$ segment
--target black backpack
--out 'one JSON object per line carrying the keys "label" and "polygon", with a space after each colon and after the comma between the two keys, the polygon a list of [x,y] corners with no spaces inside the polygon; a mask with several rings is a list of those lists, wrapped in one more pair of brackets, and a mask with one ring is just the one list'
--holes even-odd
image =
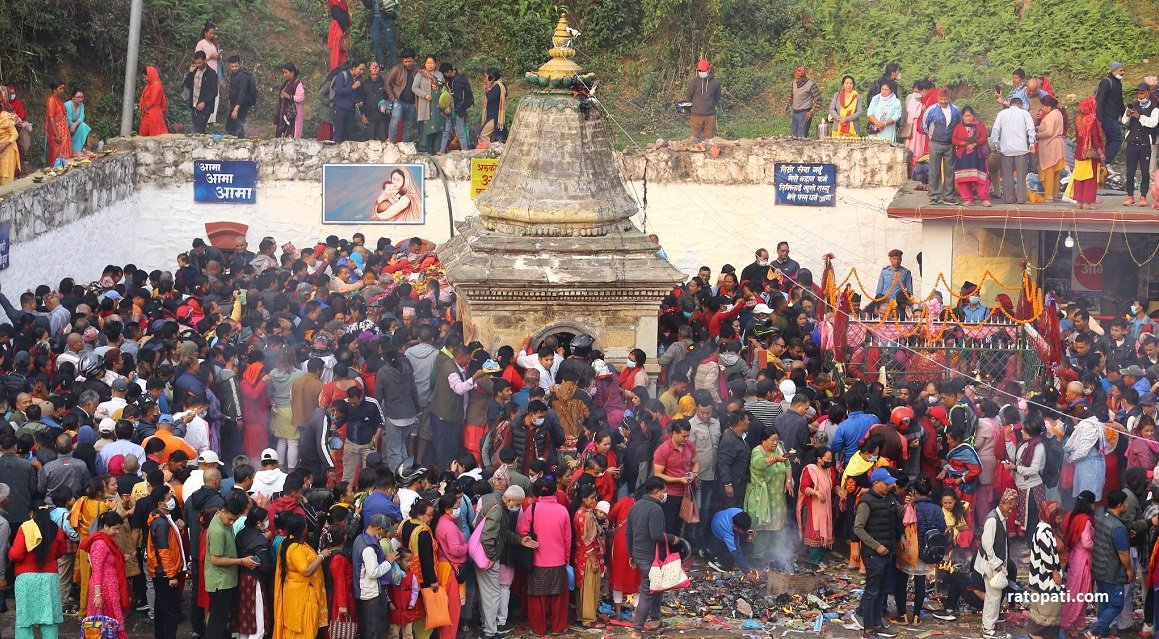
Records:
{"label": "black backpack", "polygon": [[1056,438],[1047,436],[1041,439],[1045,452],[1045,463],[1041,474],[1044,484],[1047,488],[1054,488],[1058,486],[1062,468],[1065,462],[1065,456],[1062,443]]}
{"label": "black backpack", "polygon": [[934,528],[927,531],[921,541],[921,546],[919,550],[919,557],[921,561],[927,564],[934,565],[941,563],[945,557],[946,553],[947,540],[944,530],[938,528]]}

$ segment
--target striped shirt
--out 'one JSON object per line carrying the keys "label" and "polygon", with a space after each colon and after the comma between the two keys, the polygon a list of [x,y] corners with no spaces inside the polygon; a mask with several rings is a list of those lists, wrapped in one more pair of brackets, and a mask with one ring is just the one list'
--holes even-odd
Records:
{"label": "striped shirt", "polygon": [[1033,540],[1030,559],[1029,582],[1030,588],[1034,591],[1042,593],[1062,593],[1062,586],[1053,581],[1053,572],[1061,572],[1060,563],[1055,535],[1050,525],[1039,521]]}
{"label": "striped shirt", "polygon": [[[784,412],[781,404],[762,399],[747,400],[745,406],[745,410],[752,413],[762,424],[762,431],[773,426],[775,419]],[[753,425],[749,425],[751,430]]]}

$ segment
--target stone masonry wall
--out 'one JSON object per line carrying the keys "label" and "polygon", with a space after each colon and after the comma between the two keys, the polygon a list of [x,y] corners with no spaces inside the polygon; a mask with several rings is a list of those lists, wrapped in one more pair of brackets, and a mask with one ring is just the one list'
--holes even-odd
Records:
{"label": "stone masonry wall", "polygon": [[59,177],[48,178],[42,183],[36,183],[29,179],[20,180],[6,187],[0,194],[0,222],[12,222],[10,239],[13,244],[28,242],[43,234],[84,218],[132,195],[136,188],[135,184],[136,158],[132,152],[119,152],[74,169]]}
{"label": "stone masonry wall", "polygon": [[420,163],[426,166],[428,179],[469,180],[471,157],[498,157],[502,147],[498,146],[488,151],[453,152],[442,156],[419,155],[411,143],[395,144],[375,141],[339,144],[327,144],[311,139],[216,139],[206,136],[166,135],[113,140],[112,144],[122,149],[135,151],[137,156],[136,180],[141,183],[189,183],[193,180],[193,160],[252,160],[257,162],[260,181],[306,181],[321,184],[322,166],[328,164]]}
{"label": "stone masonry wall", "polygon": [[775,172],[774,165],[779,162],[806,163],[829,163],[837,165],[838,188],[899,187],[906,182],[907,148],[877,140],[825,140],[776,138],[772,139],[727,141],[720,144],[720,157],[711,157],[710,153],[685,150],[681,144],[642,150],[631,149],[623,153],[623,165],[626,179],[633,181],[642,180],[647,165],[647,180],[657,183],[684,182],[707,184],[756,184],[773,185]]}

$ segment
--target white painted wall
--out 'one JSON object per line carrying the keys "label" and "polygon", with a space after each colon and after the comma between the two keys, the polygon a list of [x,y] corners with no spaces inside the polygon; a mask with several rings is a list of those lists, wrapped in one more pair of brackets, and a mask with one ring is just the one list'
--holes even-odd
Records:
{"label": "white painted wall", "polygon": [[[919,284],[915,256],[921,249],[921,224],[888,218],[884,209],[897,192],[893,187],[839,191],[837,207],[811,207],[777,206],[772,185],[711,185],[687,183],[649,184],[648,191],[647,231],[657,235],[670,261],[686,275],[693,276],[702,264],[711,267],[715,278],[725,263],[733,264],[739,272],[753,261],[755,249],[764,247],[774,255],[777,242],[789,241],[791,257],[813,272],[815,280],[819,284],[823,268],[822,255],[835,253],[834,268],[840,281],[855,267],[867,288],[873,289],[882,266],[888,264],[887,252],[897,247],[905,253],[904,263],[914,271],[915,285]],[[638,226],[645,226],[643,213],[633,218]],[[635,193],[643,195],[643,184],[632,184]]]}
{"label": "white painted wall", "polygon": [[[199,204],[193,201],[192,184],[159,186],[145,183],[135,195],[91,216],[11,248],[11,268],[0,274],[3,290],[10,292],[72,276],[86,282],[96,278],[105,264],[131,262],[145,269],[174,269],[176,254],[188,250],[193,237],[205,237],[205,222],[234,221],[249,224],[251,246],[266,235],[304,247],[332,233],[345,238],[361,230],[372,244],[381,235],[396,241],[417,235],[440,244],[451,236],[444,180],[426,181],[427,220],[424,225],[321,224],[321,184],[309,182],[276,181],[259,184],[257,205]],[[647,232],[656,233],[670,260],[689,276],[705,263],[717,274],[724,263],[732,263],[739,270],[752,261],[753,250],[762,246],[772,251],[779,240],[789,241],[793,258],[812,270],[819,283],[824,253],[834,252],[840,279],[856,266],[866,287],[872,287],[890,249],[901,248],[906,254],[906,263],[918,276],[913,257],[922,247],[921,224],[886,218],[884,208],[894,195],[892,188],[850,190],[839,195],[838,207],[828,208],[775,206],[772,186],[746,185],[738,186],[673,183],[648,185]],[[449,181],[451,205],[456,222],[476,213],[467,182]],[[634,218],[638,227],[646,226],[643,212]],[[643,195],[643,184],[630,185],[636,195]]]}

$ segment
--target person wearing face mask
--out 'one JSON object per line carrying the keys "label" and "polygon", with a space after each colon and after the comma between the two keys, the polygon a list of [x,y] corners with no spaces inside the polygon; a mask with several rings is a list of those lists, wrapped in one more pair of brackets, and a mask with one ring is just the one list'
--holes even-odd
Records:
{"label": "person wearing face mask", "polygon": [[809,563],[814,567],[819,567],[825,548],[832,548],[834,533],[832,517],[832,508],[837,480],[834,464],[834,453],[827,448],[820,448],[815,451],[816,457],[815,463],[805,466],[800,477],[800,493],[797,503],[796,514],[800,538],[809,549]]}
{"label": "person wearing face mask", "polygon": [[255,506],[248,511],[241,530],[236,533],[235,542],[239,556],[257,560],[257,568],[239,567],[238,592],[238,603],[236,613],[231,620],[230,630],[238,634],[240,639],[262,639],[272,624],[272,580],[274,564],[269,535],[269,513],[262,507]]}
{"label": "person wearing face mask", "polygon": [[637,348],[630,351],[624,368],[618,375],[618,384],[625,392],[630,393],[637,387],[643,387],[651,390],[651,381],[649,375],[643,368],[648,358],[643,350]]}
{"label": "person wearing face mask", "polygon": [[716,108],[721,98],[721,83],[712,73],[710,61],[703,59],[698,63],[695,75],[690,79],[686,94],[686,102],[691,103],[690,120],[690,139],[694,142],[701,140],[710,141],[715,137],[716,119]]}
{"label": "person wearing face mask", "polygon": [[625,526],[625,534],[630,555],[630,565],[639,570],[641,578],[639,597],[632,624],[631,639],[642,639],[644,631],[656,631],[662,626],[661,613],[663,593],[653,593],[650,588],[649,570],[657,552],[667,555],[667,550],[683,543],[679,537],[665,532],[665,504],[671,500],[667,493],[668,486],[660,476],[654,476],[646,481],[640,492],[641,497],[631,508]]}
{"label": "person wearing face mask", "polygon": [[156,501],[156,507],[149,516],[147,524],[146,553],[147,573],[153,585],[154,594],[153,613],[155,625],[155,638],[160,639],[176,639],[181,613],[181,592],[179,585],[188,572],[187,553],[183,541],[182,530],[183,526],[179,518],[175,520],[174,514],[177,510],[177,503],[169,485],[163,484],[155,488],[151,496]]}
{"label": "person wearing face mask", "polygon": [[990,313],[990,309],[981,304],[977,289],[967,297],[967,303],[962,307],[961,312],[962,321],[966,323],[975,324],[985,321]]}
{"label": "person wearing face mask", "polygon": [[391,583],[391,569],[396,557],[386,554],[380,542],[395,525],[385,514],[376,514],[367,519],[367,529],[355,538],[352,551],[354,596],[357,603],[357,611],[344,611],[359,623],[365,637],[382,637],[388,628],[389,598],[386,589]]}
{"label": "person wearing face mask", "polygon": [[1101,79],[1095,94],[1096,114],[1105,138],[1105,162],[1108,170],[1123,144],[1123,138],[1120,120],[1125,111],[1122,83],[1125,74],[1124,65],[1119,62],[1112,62],[1108,75]]}
{"label": "person wearing face mask", "polygon": [[765,281],[770,263],[770,255],[766,248],[759,248],[755,253],[755,258],[754,262],[744,267],[740,275],[740,281],[744,282],[746,281],[754,284],[761,283]]}
{"label": "person wearing face mask", "polygon": [[486,569],[477,566],[476,575],[482,607],[481,623],[484,639],[494,639],[500,636],[498,631],[501,602],[506,586],[500,585],[500,561],[505,555],[507,544],[519,544],[526,548],[537,549],[541,545],[529,535],[521,536],[515,532],[514,521],[517,517],[526,494],[520,486],[508,486],[503,493],[492,492],[484,496],[480,503],[480,515],[478,525],[483,527],[480,538],[482,548],[490,564]]}
{"label": "person wearing face mask", "polygon": [[1124,202],[1125,206],[1137,203],[1134,197],[1136,184],[1135,177],[1137,170],[1141,175],[1138,206],[1147,206],[1147,195],[1150,183],[1151,146],[1159,135],[1159,105],[1152,100],[1149,84],[1142,82],[1136,88],[1137,100],[1128,105],[1120,119],[1120,123],[1128,128],[1125,136],[1126,152],[1126,187],[1128,196]]}

